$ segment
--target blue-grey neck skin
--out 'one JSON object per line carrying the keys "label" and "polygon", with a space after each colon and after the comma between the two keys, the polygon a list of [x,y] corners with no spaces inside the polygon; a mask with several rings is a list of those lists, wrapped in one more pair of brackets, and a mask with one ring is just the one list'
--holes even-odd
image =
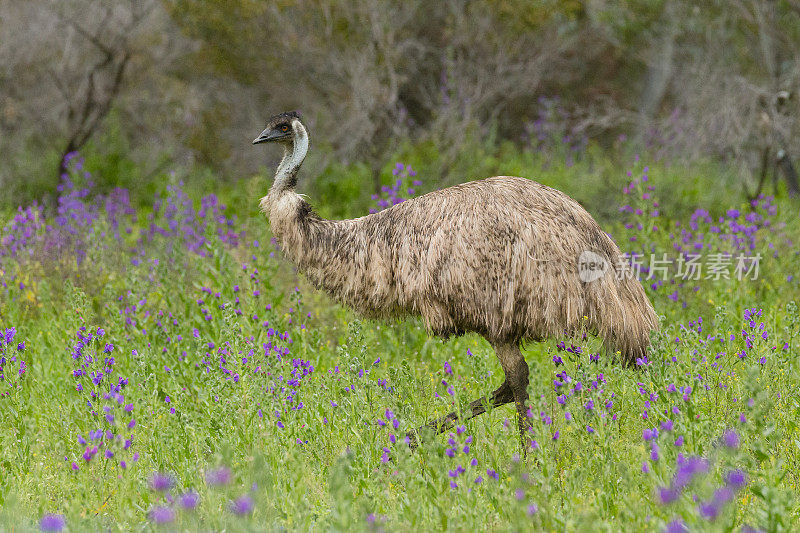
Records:
{"label": "blue-grey neck skin", "polygon": [[292,123],[293,133],[293,139],[291,144],[286,144],[284,148],[284,155],[277,169],[272,189],[274,191],[293,190],[297,182],[297,174],[307,154],[309,143],[308,133],[300,121],[295,119]]}

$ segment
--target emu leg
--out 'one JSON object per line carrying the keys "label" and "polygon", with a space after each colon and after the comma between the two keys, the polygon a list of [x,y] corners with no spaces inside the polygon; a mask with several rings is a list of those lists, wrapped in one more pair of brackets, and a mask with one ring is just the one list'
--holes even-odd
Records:
{"label": "emu leg", "polygon": [[526,433],[531,426],[527,413],[527,401],[528,397],[527,388],[529,380],[529,369],[517,344],[503,344],[494,346],[495,350],[506,376],[506,382],[510,386],[518,413],[518,424],[523,452],[527,452],[526,439]]}
{"label": "emu leg", "polygon": [[410,447],[415,448],[418,444],[418,436],[424,428],[428,428],[433,430],[435,435],[452,428],[457,420],[467,420],[486,412],[487,405],[493,408],[507,404],[514,401],[514,397],[513,392],[507,380],[492,393],[489,399],[485,396],[471,402],[460,416],[456,412],[452,412],[436,420],[427,423],[418,429],[407,434],[410,440]]}

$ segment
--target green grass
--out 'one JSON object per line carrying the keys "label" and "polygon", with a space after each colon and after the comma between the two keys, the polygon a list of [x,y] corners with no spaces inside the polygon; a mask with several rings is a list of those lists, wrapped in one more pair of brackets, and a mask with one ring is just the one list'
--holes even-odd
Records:
{"label": "green grass", "polygon": [[[56,252],[46,253],[42,242],[31,244],[32,254],[0,259],[0,331],[15,326],[17,335],[6,351],[26,361],[27,371],[17,379],[19,362],[7,363],[0,399],[0,530],[34,530],[45,513],[64,514],[68,530],[389,530],[659,530],[678,517],[693,531],[739,530],[745,523],[767,531],[790,531],[800,527],[798,403],[798,280],[797,239],[796,205],[780,200],[772,229],[760,228],[752,251],[764,253],[758,280],[706,280],[647,289],[662,320],[646,370],[620,368],[601,353],[598,363],[589,360],[602,344],[595,338],[552,339],[523,349],[531,370],[530,390],[535,446],[522,458],[513,405],[501,407],[465,423],[462,432],[430,438],[413,454],[401,441],[405,432],[493,391],[503,376],[489,345],[474,334],[444,342],[428,336],[417,319],[388,324],[361,320],[306,284],[269,244],[266,222],[250,207],[240,208],[237,226],[248,231],[239,247],[219,242],[214,222],[205,227],[204,258],[188,251],[179,237],[154,238],[141,244],[137,266],[128,251],[146,231],[148,210],[140,210],[131,234],[116,240],[102,215]],[[511,173],[528,175],[577,195],[624,247],[634,235],[642,249],[670,252],[674,235],[698,205],[724,215],[725,198],[708,201],[708,184],[724,178],[724,168],[697,167],[698,181],[681,180],[682,170],[662,165],[650,170],[657,193],[677,183],[697,193],[688,201],[665,193],[657,231],[626,229],[616,207],[627,200],[617,193],[615,204],[593,204],[591,191],[618,191],[625,174],[602,158],[572,166],[523,153],[503,160]],[[113,371],[96,386],[86,377],[75,378],[72,354],[80,327],[106,333],[83,348],[81,357],[114,357]],[[708,463],[672,504],[660,504],[657,489],[671,485],[679,455],[704,457]],[[696,501],[711,501],[731,468],[746,471],[747,486],[734,492],[713,521],[701,516]],[[190,490],[200,495],[197,509],[185,510],[148,485],[154,471],[174,477],[170,499]],[[361,198],[356,182],[335,188],[335,169],[318,192],[325,199],[342,192]],[[240,206],[254,198],[255,180],[226,193],[226,203]],[[208,483],[206,473],[223,466],[231,469],[232,481],[220,487]],[[176,511],[172,524],[154,525],[151,510],[164,506]],[[746,309],[761,310],[749,349],[741,333],[754,331],[743,317]],[[241,516],[230,511],[230,501],[251,496],[254,510]],[[96,429],[109,430],[123,438],[78,443]],[[122,403],[102,395],[123,377]],[[733,428],[741,440],[735,449],[722,444],[722,435]],[[107,442],[88,463],[82,456],[89,445]],[[420,176],[425,176],[427,155],[418,151]],[[686,400],[669,386],[693,387]],[[644,441],[643,430],[659,429],[655,441]],[[396,430],[386,416],[387,408],[399,422]],[[79,266],[74,249],[87,250]],[[87,368],[94,372],[106,365],[94,361]],[[674,425],[669,432],[660,427],[668,418]],[[163,209],[154,219],[166,227]],[[483,161],[488,174],[497,165]],[[115,421],[104,419],[106,405]]]}

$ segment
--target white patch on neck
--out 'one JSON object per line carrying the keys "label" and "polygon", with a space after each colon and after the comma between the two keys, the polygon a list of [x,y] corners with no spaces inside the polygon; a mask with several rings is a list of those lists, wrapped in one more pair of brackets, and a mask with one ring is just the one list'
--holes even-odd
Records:
{"label": "white patch on neck", "polygon": [[277,169],[274,186],[280,188],[284,188],[296,173],[306,156],[309,145],[309,138],[306,130],[300,121],[295,119],[292,123],[292,127],[294,132],[293,147],[291,153],[287,150]]}
{"label": "white patch on neck", "polygon": [[299,120],[294,120],[292,124],[294,132],[294,150],[291,159],[291,164],[296,167],[300,166],[305,158],[309,147],[309,139],[307,131]]}

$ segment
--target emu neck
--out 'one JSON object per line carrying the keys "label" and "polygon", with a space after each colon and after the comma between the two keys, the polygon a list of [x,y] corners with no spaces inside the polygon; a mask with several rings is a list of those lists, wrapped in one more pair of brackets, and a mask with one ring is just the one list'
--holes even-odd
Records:
{"label": "emu neck", "polygon": [[292,143],[285,145],[283,157],[276,172],[274,182],[267,195],[261,201],[261,207],[269,219],[273,232],[282,250],[296,263],[302,263],[310,232],[315,231],[312,227],[319,218],[301,196],[294,191],[297,181],[297,173],[307,153],[309,142],[307,133],[302,124],[296,123]]}
{"label": "emu neck", "polygon": [[285,146],[283,157],[278,167],[270,193],[275,193],[294,190],[297,183],[297,175],[300,167],[305,159],[309,145],[307,132],[302,125],[298,125],[292,143]]}

